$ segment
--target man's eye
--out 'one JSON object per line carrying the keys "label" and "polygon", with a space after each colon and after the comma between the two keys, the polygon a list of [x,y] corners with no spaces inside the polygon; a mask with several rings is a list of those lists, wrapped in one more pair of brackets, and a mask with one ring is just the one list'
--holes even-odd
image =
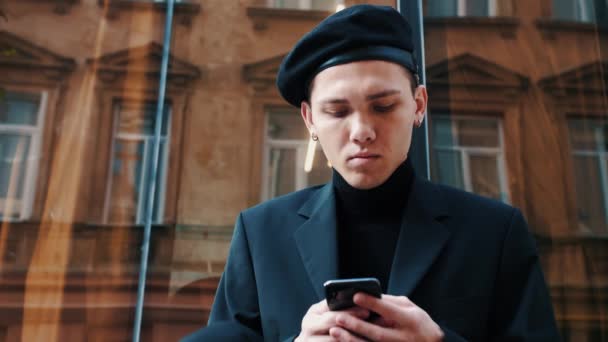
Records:
{"label": "man's eye", "polygon": [[348,110],[326,110],[325,112],[330,115],[336,117],[342,117],[348,114]]}
{"label": "man's eye", "polygon": [[373,107],[374,111],[382,113],[389,112],[393,109],[395,105],[394,104],[390,104],[388,105],[374,105]]}

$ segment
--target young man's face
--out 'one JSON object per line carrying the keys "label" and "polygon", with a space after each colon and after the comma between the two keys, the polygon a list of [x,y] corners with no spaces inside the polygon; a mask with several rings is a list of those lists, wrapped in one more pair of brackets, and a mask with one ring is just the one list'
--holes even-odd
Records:
{"label": "young man's face", "polygon": [[420,85],[412,95],[411,77],[403,67],[393,63],[382,61],[362,61],[335,66],[322,71],[314,77],[310,103],[302,102],[301,113],[310,132],[316,134],[329,162],[351,186],[361,189],[368,189],[381,185],[407,157],[411,141],[412,130],[416,120],[422,121],[427,101],[426,89]]}

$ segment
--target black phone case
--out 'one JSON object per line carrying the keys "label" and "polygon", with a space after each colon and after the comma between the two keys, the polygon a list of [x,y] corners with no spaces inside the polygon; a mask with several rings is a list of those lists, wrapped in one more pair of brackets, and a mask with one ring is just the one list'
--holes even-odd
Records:
{"label": "black phone case", "polygon": [[353,279],[344,279],[327,281],[324,285],[325,288],[326,298],[329,308],[333,311],[346,309],[354,306],[353,299],[354,294],[358,292],[363,292],[381,299],[381,287],[379,281],[375,278],[355,278]]}

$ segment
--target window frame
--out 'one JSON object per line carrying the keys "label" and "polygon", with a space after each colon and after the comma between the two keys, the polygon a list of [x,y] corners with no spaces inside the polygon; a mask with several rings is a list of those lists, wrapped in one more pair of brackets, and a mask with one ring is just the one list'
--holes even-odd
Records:
{"label": "window frame", "polygon": [[[305,159],[308,149],[309,144],[313,143],[315,146],[315,154],[323,152],[320,144],[311,140],[285,139],[271,139],[268,134],[270,113],[275,112],[285,112],[279,108],[267,108],[264,114],[262,153],[261,187],[260,192],[262,201],[269,200],[280,195],[272,194],[270,181],[270,164],[271,152],[273,148],[282,149],[290,149],[295,151],[296,155],[296,164],[294,170],[294,183],[295,188],[292,191],[300,190],[313,185],[308,184],[306,174],[308,173],[304,170],[305,164]],[[289,115],[287,112],[283,114]],[[301,124],[304,125],[303,121]]]}
{"label": "window frame", "polygon": [[[505,203],[510,204],[511,200],[508,182],[508,174],[506,162],[504,138],[503,120],[499,117],[478,116],[470,115],[462,115],[434,114],[430,120],[431,130],[432,131],[433,120],[446,120],[450,122],[470,120],[493,121],[497,121],[498,139],[498,147],[494,148],[490,147],[475,147],[456,145],[447,146],[441,145],[431,144],[431,150],[435,151],[439,150],[448,151],[457,151],[460,155],[462,163],[463,180],[464,190],[473,193],[472,178],[470,164],[470,158],[473,156],[496,156],[500,195],[500,199]],[[451,124],[450,127],[453,136],[458,136],[458,125]],[[436,158],[435,152],[431,157]]]}
{"label": "window frame", "polygon": [[[428,11],[426,15],[432,18],[453,17],[476,17],[466,13],[467,5],[470,0],[456,0],[456,13],[452,15],[429,15]],[[497,7],[498,9],[497,2],[498,0],[483,0],[487,3],[488,9],[488,13],[480,17],[494,17],[498,16]],[[436,0],[434,1],[440,1]]]}
{"label": "window frame", "polygon": [[[590,226],[591,232],[586,232],[595,236],[608,236],[608,149],[605,148],[608,137],[603,131],[604,127],[608,127],[608,122],[604,122],[602,126],[597,126],[593,127],[594,143],[597,149],[591,150],[583,150],[577,149],[572,145],[570,123],[570,121],[584,119],[595,121],[606,121],[601,117],[584,117],[570,116],[566,118],[566,126],[569,137],[568,142],[571,155],[573,182],[575,193],[578,191],[576,184],[576,173],[574,170],[575,165],[574,156],[594,157],[599,173],[599,181],[602,189],[603,209],[604,219],[607,225],[604,229],[603,233],[596,233],[594,229]],[[577,227],[581,225],[578,216],[579,205],[576,194],[574,199],[576,203],[575,208],[577,215],[576,219],[577,223]]]}
{"label": "window frame", "polygon": [[[116,99],[112,105],[112,126],[111,139],[108,160],[108,168],[106,182],[106,190],[104,200],[102,222],[105,224],[123,224],[126,222],[116,222],[109,220],[110,206],[112,199],[113,174],[112,170],[115,160],[114,156],[116,141],[120,137],[137,141],[143,141],[145,146],[141,180],[142,183],[148,178],[144,176],[149,172],[145,167],[148,163],[146,150],[153,146],[154,136],[147,136],[140,134],[133,134],[117,132],[121,105],[126,102],[136,103],[132,101],[120,99]],[[166,102],[168,119],[167,120],[166,136],[161,136],[161,143],[164,142],[164,147],[161,152],[163,155],[161,159],[164,163],[159,166],[158,182],[156,188],[159,193],[155,195],[160,201],[157,205],[159,209],[152,221],[153,224],[160,224],[164,223],[164,219],[166,198],[166,189],[168,181],[168,166],[169,162],[171,145],[172,109],[170,101]],[[128,222],[129,224],[142,225],[145,223],[143,219],[144,218],[148,186],[145,184],[141,184],[138,196],[137,210],[135,222]],[[148,101],[141,102],[142,107],[151,102],[156,107],[155,103]]]}
{"label": "window frame", "polygon": [[338,6],[344,6],[344,0],[331,0],[335,3],[335,7],[331,9],[319,9],[313,8],[312,4],[312,0],[296,0],[298,5],[297,7],[290,7],[280,6],[276,3],[281,2],[281,0],[266,0],[266,6],[270,8],[279,9],[286,9],[310,11],[328,11],[335,12]]}
{"label": "window frame", "polygon": [[[551,0],[552,12],[552,19],[555,20],[571,21],[572,22],[584,24],[601,25],[600,19],[608,19],[606,18],[599,18],[600,13],[597,13],[597,3],[605,0],[575,0],[571,3],[572,7],[565,12],[573,14],[569,17],[561,17],[557,16],[557,4],[558,0]],[[591,4],[593,8],[593,12],[589,13],[588,9],[590,4]],[[605,11],[608,11],[608,2],[606,5]],[[604,13],[604,16],[608,16],[608,13]]]}
{"label": "window frame", "polygon": [[[25,125],[10,125],[0,124],[0,132],[3,133],[7,132],[12,133],[27,133],[31,137],[29,149],[27,156],[26,169],[25,174],[21,173],[21,176],[25,177],[23,187],[23,195],[19,205],[19,214],[18,218],[4,215],[4,205],[0,205],[0,216],[2,220],[10,222],[27,220],[32,217],[35,198],[36,196],[37,182],[40,166],[43,137],[45,130],[45,121],[47,114],[49,92],[45,90],[17,90],[11,87],[3,87],[4,91],[25,94],[32,94],[39,95],[40,99],[38,104],[37,121],[35,126]],[[0,204],[3,204],[8,200],[5,198],[0,198]]]}

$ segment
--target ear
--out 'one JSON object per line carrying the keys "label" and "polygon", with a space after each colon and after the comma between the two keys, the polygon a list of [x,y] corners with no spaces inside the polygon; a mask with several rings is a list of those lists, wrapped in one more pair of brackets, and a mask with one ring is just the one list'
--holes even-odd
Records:
{"label": "ear", "polygon": [[414,96],[414,99],[416,103],[416,108],[415,117],[416,121],[422,122],[424,118],[426,112],[428,100],[428,96],[425,85],[419,85],[416,89]]}
{"label": "ear", "polygon": [[301,115],[308,130],[311,134],[315,131],[314,126],[312,114],[312,110],[310,104],[305,101],[302,101],[300,107]]}

